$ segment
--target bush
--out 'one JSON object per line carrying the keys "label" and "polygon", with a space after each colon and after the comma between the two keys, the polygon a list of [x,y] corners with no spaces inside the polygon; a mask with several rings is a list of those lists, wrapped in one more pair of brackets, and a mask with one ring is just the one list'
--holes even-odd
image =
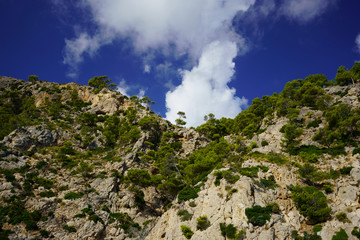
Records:
{"label": "bush", "polygon": [[327,200],[324,194],[316,188],[312,186],[301,187],[297,185],[298,186],[291,186],[290,189],[292,193],[292,199],[296,204],[301,214],[308,218],[309,224],[314,224],[324,222],[330,217],[331,208],[327,204]]}
{"label": "bush", "polygon": [[272,207],[271,206],[263,207],[257,205],[252,208],[247,208],[245,209],[245,213],[248,219],[248,222],[253,224],[255,226],[263,226],[266,222],[266,221],[270,220],[271,215],[272,211]]}
{"label": "bush", "polygon": [[208,219],[206,215],[202,215],[204,216],[199,216],[197,219],[197,230],[201,230],[201,231],[205,230],[211,225],[209,220]]}
{"label": "bush", "polygon": [[336,232],[335,234],[332,238],[332,240],[348,240],[348,236],[344,229],[341,228],[340,231]]}
{"label": "bush", "polygon": [[72,200],[76,199],[81,198],[84,194],[80,192],[71,192],[67,193],[64,197],[64,199]]}
{"label": "bush", "polygon": [[234,239],[236,234],[237,229],[233,225],[233,224],[226,225],[226,223],[220,223],[220,228],[222,236],[226,237],[230,239]]}
{"label": "bush", "polygon": [[133,183],[142,187],[146,187],[151,185],[151,177],[148,171],[147,171],[143,169],[130,169],[127,174],[127,179]]}
{"label": "bush", "polygon": [[196,189],[192,187],[188,186],[186,186],[179,192],[178,197],[178,201],[179,203],[183,201],[187,201],[188,200],[197,198],[198,196],[197,191],[198,193],[199,189]]}
{"label": "bush", "polygon": [[63,228],[65,230],[69,232],[69,233],[76,232],[77,231],[75,227],[73,226],[64,225]]}
{"label": "bush", "polygon": [[180,216],[181,221],[186,221],[191,220],[191,219],[193,215],[191,214],[186,210],[179,210],[177,213],[178,216]]}
{"label": "bush", "polygon": [[360,232],[359,227],[354,227],[351,233],[351,234],[359,239],[360,239]]}
{"label": "bush", "polygon": [[347,217],[346,213],[342,212],[338,214],[337,213],[336,218],[337,220],[344,223],[351,223],[351,222]]}
{"label": "bush", "polygon": [[53,191],[49,190],[49,191],[40,192],[39,195],[42,197],[48,197],[46,198],[54,197],[56,195]]}
{"label": "bush", "polygon": [[186,238],[187,239],[191,239],[191,238],[194,233],[190,228],[191,227],[189,227],[185,225],[181,225],[181,230],[183,234]]}
{"label": "bush", "polygon": [[353,167],[351,166],[347,167],[344,167],[339,170],[342,175],[350,175],[350,173]]}

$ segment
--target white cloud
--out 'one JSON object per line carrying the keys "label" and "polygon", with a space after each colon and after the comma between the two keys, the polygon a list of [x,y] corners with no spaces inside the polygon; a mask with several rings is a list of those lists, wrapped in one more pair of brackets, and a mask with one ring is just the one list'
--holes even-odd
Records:
{"label": "white cloud", "polygon": [[[85,33],[81,33],[76,39],[66,41],[65,56],[65,63],[70,64],[81,62],[84,53],[92,54],[101,46],[109,43],[118,38],[130,37],[133,41],[135,49],[141,52],[146,51],[150,48],[161,49],[165,55],[169,50],[170,44],[175,44],[176,48],[177,54],[188,54],[196,60],[200,55],[204,46],[215,40],[231,40],[244,45],[243,39],[232,31],[231,24],[233,17],[240,11],[246,11],[256,0],[170,0],[104,0],[100,1],[96,0],[84,0],[84,4],[91,10],[94,21],[100,30],[91,37]],[[76,44],[81,46],[75,49]],[[104,34],[104,32],[113,34]]]}
{"label": "white cloud", "polygon": [[128,92],[130,90],[130,86],[128,86],[128,85],[125,80],[126,79],[122,79],[117,86],[116,91],[117,91],[126,96],[129,97]]}
{"label": "white cloud", "polygon": [[144,89],[140,89],[137,95],[139,99],[141,99],[145,97],[145,90]]}
{"label": "white cloud", "polygon": [[145,64],[144,67],[144,73],[150,73],[151,70],[151,66],[149,64]]}
{"label": "white cloud", "polygon": [[168,110],[166,114],[166,118],[173,122],[178,118],[177,113],[182,110],[186,115],[187,126],[197,126],[203,123],[203,117],[211,112],[218,117],[234,117],[242,110],[242,106],[247,105],[247,100],[243,98],[239,98],[235,96],[236,90],[228,87],[228,83],[230,82],[235,70],[234,71],[235,64],[233,60],[237,55],[237,48],[236,43],[228,41],[214,41],[205,47],[199,60],[199,64],[190,71],[184,71],[182,84],[177,87],[174,91],[169,91],[166,95],[166,105]]}
{"label": "white cloud", "polygon": [[360,53],[360,35],[359,33],[355,41],[357,46],[356,45],[358,53]]}
{"label": "white cloud", "polygon": [[323,14],[328,7],[334,4],[337,0],[283,0],[280,10],[281,14],[293,20],[295,20],[301,23],[305,23],[312,20],[317,17]]}

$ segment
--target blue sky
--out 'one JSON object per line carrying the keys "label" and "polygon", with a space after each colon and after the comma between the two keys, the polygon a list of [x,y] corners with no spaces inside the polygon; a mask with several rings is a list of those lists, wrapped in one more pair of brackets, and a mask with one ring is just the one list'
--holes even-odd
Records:
{"label": "blue sky", "polygon": [[189,125],[195,126],[202,123],[203,115],[213,112],[216,117],[234,117],[255,98],[281,91],[285,83],[294,79],[303,78],[311,74],[322,73],[333,79],[339,66],[343,65],[349,68],[360,58],[360,1],[355,0],[176,0],[31,0],[2,0],[0,4],[1,13],[0,18],[0,75],[23,79],[32,74],[38,75],[41,80],[64,83],[73,81],[84,85],[93,76],[108,75],[119,87],[119,91],[129,95],[149,96],[156,103],[153,107],[153,111],[172,121],[177,117],[177,111],[185,111]]}

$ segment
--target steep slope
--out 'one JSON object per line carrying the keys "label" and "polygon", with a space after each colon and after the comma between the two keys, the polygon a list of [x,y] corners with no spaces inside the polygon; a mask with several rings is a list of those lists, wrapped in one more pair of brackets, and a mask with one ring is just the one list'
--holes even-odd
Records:
{"label": "steep slope", "polygon": [[60,239],[288,239],[331,239],[334,234],[347,234],[351,240],[359,237],[360,215],[359,193],[360,171],[359,139],[360,125],[360,87],[358,83],[341,86],[329,81],[322,75],[313,75],[303,80],[295,80],[287,84],[282,93],[254,100],[252,105],[233,119],[217,119],[210,113],[207,122],[195,129],[187,129],[173,125],[152,112],[149,107],[143,107],[137,97],[129,98],[107,88],[101,89],[74,84],[58,84],[40,81],[22,81],[7,77],[0,77],[0,115],[1,119],[0,138],[0,222],[1,226],[0,239],[23,239],[51,238]]}

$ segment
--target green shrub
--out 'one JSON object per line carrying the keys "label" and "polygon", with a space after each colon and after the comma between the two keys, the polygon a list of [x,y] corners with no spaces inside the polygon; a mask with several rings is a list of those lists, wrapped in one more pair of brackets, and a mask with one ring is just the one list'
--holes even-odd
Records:
{"label": "green shrub", "polygon": [[135,206],[139,208],[141,210],[143,210],[146,204],[144,198],[144,192],[138,188],[136,187],[129,187],[129,190],[133,192],[134,194]]}
{"label": "green shrub", "polygon": [[245,209],[245,213],[248,219],[248,222],[253,224],[255,226],[263,226],[266,222],[266,221],[270,220],[271,215],[272,211],[272,207],[270,206],[262,207],[257,205],[252,208],[247,208]]}
{"label": "green shrub", "polygon": [[296,204],[301,214],[308,218],[308,223],[314,224],[324,222],[330,217],[331,208],[327,204],[327,200],[324,194],[316,188],[312,186],[301,187],[297,185],[298,186],[291,186],[290,189],[292,193],[292,199]]}
{"label": "green shrub", "polygon": [[351,222],[347,217],[346,213],[342,212],[338,214],[337,213],[336,218],[337,220],[344,223],[351,223]]}
{"label": "green shrub", "polygon": [[43,229],[40,230],[40,235],[45,238],[49,238],[50,234],[47,230]]}
{"label": "green shrub", "polygon": [[261,178],[260,180],[261,186],[264,186],[266,188],[275,190],[274,189],[279,186],[277,185],[275,179],[273,175],[270,175],[268,178],[268,179]]}
{"label": "green shrub", "polygon": [[198,196],[197,192],[198,194],[199,189],[194,188],[190,186],[186,186],[179,192],[178,197],[178,201],[179,203],[183,201],[185,201],[199,197]]}
{"label": "green shrub", "polygon": [[348,167],[344,167],[339,170],[342,175],[350,175],[350,173],[353,168],[354,167],[350,166]]}
{"label": "green shrub", "polygon": [[270,144],[265,140],[264,139],[261,143],[262,146],[264,147]]}
{"label": "green shrub", "polygon": [[191,228],[185,225],[181,225],[181,230],[186,239],[191,239],[191,238],[194,233],[191,229]]}
{"label": "green shrub", "polygon": [[127,171],[127,176],[126,176],[129,181],[137,185],[144,187],[150,186],[151,184],[151,177],[148,171],[147,171],[143,169],[131,169]]}
{"label": "green shrub", "polygon": [[360,239],[360,232],[359,227],[354,227],[351,233],[351,234],[359,239]]}
{"label": "green shrub", "polygon": [[226,225],[226,223],[220,223],[220,228],[222,236],[226,237],[230,239],[234,239],[237,231],[236,227],[233,226],[233,224]]}
{"label": "green shrub", "polygon": [[54,197],[56,195],[53,191],[49,190],[49,191],[40,192],[39,195],[42,197],[48,197],[46,198]]}
{"label": "green shrub", "polygon": [[74,200],[75,199],[81,198],[84,194],[80,192],[71,192],[67,193],[64,197],[64,199]]}
{"label": "green shrub", "polygon": [[360,148],[355,148],[353,151],[352,155],[359,154],[360,154]]}
{"label": "green shrub", "polygon": [[65,230],[69,232],[69,233],[76,232],[77,231],[75,227],[73,226],[64,225],[63,228]]}
{"label": "green shrub", "polygon": [[97,215],[93,214],[95,215],[91,215],[89,218],[90,221],[94,221],[95,223],[99,222],[104,223],[102,219]]}
{"label": "green shrub", "polygon": [[340,231],[336,232],[335,234],[332,238],[332,240],[348,240],[348,236],[344,229],[341,228]]}
{"label": "green shrub", "polygon": [[313,228],[313,232],[316,233],[321,231],[322,230],[322,226],[320,225],[315,225]]}
{"label": "green shrub", "polygon": [[181,221],[186,221],[191,220],[191,219],[193,215],[194,214],[190,214],[187,210],[179,210],[177,213],[178,216],[180,216]]}
{"label": "green shrub", "polygon": [[208,219],[206,215],[202,215],[204,216],[199,216],[197,219],[197,230],[201,230],[201,231],[205,230],[211,225],[209,220]]}

